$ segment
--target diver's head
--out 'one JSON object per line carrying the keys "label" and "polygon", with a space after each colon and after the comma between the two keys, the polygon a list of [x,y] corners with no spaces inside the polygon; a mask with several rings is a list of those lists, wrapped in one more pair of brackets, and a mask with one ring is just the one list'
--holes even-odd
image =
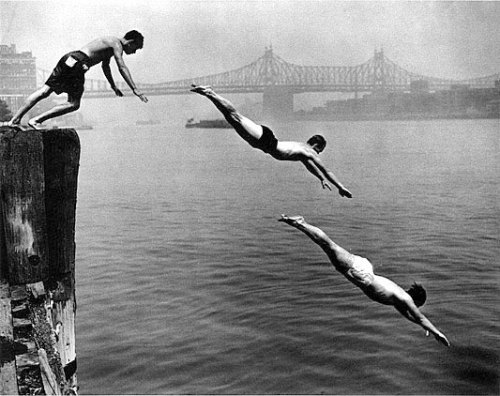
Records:
{"label": "diver's head", "polygon": [[321,135],[313,135],[307,142],[318,154],[322,152],[326,146],[326,139]]}
{"label": "diver's head", "polygon": [[135,30],[134,30],[127,32],[124,37],[126,41],[126,43],[123,47],[125,53],[128,54],[134,54],[138,49],[142,49],[143,47],[144,38],[142,34]]}
{"label": "diver's head", "polygon": [[423,306],[426,300],[427,296],[426,291],[423,286],[415,282],[414,283],[407,292],[412,298],[414,302],[417,307]]}

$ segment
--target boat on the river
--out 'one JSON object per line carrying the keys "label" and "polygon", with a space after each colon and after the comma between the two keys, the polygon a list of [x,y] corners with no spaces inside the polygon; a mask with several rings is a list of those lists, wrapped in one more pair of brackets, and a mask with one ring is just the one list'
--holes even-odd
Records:
{"label": "boat on the river", "polygon": [[222,119],[205,120],[195,121],[195,119],[193,118],[189,118],[185,126],[187,128],[210,128],[214,129],[231,128],[231,126],[226,120]]}

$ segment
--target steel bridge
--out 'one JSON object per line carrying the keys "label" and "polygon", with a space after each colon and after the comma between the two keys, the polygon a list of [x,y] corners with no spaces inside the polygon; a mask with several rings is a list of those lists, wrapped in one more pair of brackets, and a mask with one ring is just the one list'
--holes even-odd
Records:
{"label": "steel bridge", "polygon": [[[210,85],[220,93],[264,93],[272,91],[279,91],[291,94],[310,92],[345,92],[410,91],[412,82],[419,81],[425,81],[429,90],[440,90],[449,89],[453,86],[467,86],[471,88],[486,88],[495,86],[495,81],[500,80],[500,73],[478,78],[466,80],[457,80],[437,78],[413,73],[402,68],[385,56],[383,50],[375,51],[374,56],[366,62],[355,66],[302,66],[287,62],[275,54],[271,48],[267,48],[263,56],[251,63],[240,68],[221,73],[187,79],[149,84],[136,83],[138,87],[145,95],[176,95],[189,93],[190,86],[193,82],[200,85]],[[106,80],[86,79],[85,98],[98,98],[114,96],[114,92],[110,89]],[[44,82],[50,72],[39,69],[39,76]],[[116,84],[121,89],[128,90],[126,83],[122,81]]]}

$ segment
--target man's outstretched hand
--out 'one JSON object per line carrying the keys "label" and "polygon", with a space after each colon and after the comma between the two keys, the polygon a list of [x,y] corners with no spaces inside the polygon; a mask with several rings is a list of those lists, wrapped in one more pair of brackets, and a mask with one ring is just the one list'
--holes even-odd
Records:
{"label": "man's outstretched hand", "polygon": [[448,347],[450,347],[450,343],[444,334],[440,333],[434,335],[437,341],[443,344]]}
{"label": "man's outstretched hand", "polygon": [[136,90],[133,91],[133,92],[142,102],[146,103],[148,102],[148,98],[143,94],[140,92]]}
{"label": "man's outstretched hand", "polygon": [[321,181],[322,187],[323,189],[327,189],[331,191],[332,190],[329,184],[323,180]]}
{"label": "man's outstretched hand", "polygon": [[339,189],[339,194],[343,197],[352,198],[352,195],[350,191],[342,187],[340,188]]}
{"label": "man's outstretched hand", "polygon": [[[437,334],[433,334],[436,340],[444,345],[448,347],[451,345],[447,338],[443,333],[439,332]],[[427,337],[428,335],[429,337],[430,333],[427,329],[426,334]]]}
{"label": "man's outstretched hand", "polygon": [[[338,189],[339,193],[342,197],[352,198],[352,196],[351,192],[343,187],[339,187]],[[323,180],[321,181],[322,187],[323,189],[327,189],[331,191],[333,191],[332,190],[331,186],[325,181]]]}

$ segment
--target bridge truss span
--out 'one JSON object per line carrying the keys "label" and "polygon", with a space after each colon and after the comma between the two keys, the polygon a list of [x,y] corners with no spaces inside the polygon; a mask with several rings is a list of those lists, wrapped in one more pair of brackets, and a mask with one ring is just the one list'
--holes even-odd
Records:
{"label": "bridge truss span", "polygon": [[[263,56],[253,62],[237,69],[215,74],[186,79],[150,84],[138,84],[139,88],[147,95],[157,95],[188,94],[192,83],[200,85],[210,85],[222,93],[261,93],[275,89],[283,89],[291,93],[316,92],[345,92],[410,91],[414,82],[422,82],[427,90],[440,90],[449,89],[453,86],[466,86],[470,88],[484,88],[495,87],[495,82],[500,81],[500,73],[478,78],[466,80],[456,80],[439,78],[421,75],[406,70],[385,56],[383,51],[375,51],[374,56],[366,62],[355,66],[305,66],[289,63],[273,53],[272,48],[267,48]],[[105,80],[86,79],[86,96],[95,97],[114,96]],[[119,82],[118,87],[126,92],[128,88],[124,82]]]}

